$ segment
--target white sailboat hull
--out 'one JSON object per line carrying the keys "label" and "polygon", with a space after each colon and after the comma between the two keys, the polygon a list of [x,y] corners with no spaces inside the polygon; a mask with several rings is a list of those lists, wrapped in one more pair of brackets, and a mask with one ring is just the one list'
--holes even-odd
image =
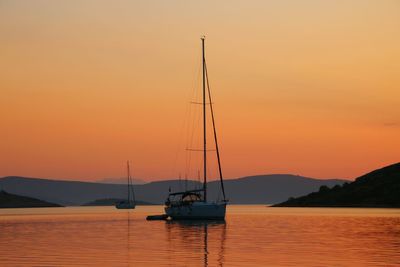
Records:
{"label": "white sailboat hull", "polygon": [[226,203],[221,203],[199,202],[195,202],[189,205],[169,206],[165,207],[165,211],[168,216],[172,219],[192,220],[194,219],[203,220],[224,220],[226,211]]}

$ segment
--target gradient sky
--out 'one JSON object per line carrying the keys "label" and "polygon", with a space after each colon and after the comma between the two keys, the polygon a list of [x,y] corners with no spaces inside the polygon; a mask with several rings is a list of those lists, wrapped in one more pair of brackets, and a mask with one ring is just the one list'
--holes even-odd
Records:
{"label": "gradient sky", "polygon": [[320,178],[354,178],[373,169],[399,161],[400,133],[400,1],[286,1],[68,1],[0,1],[0,176],[12,175],[83,180],[124,176],[124,162],[130,158],[134,167],[134,176],[149,180],[166,179],[185,171],[182,146],[185,116],[192,91],[199,87],[200,36],[206,34],[207,58],[211,85],[213,92],[223,168],[227,178],[266,173],[290,173]]}

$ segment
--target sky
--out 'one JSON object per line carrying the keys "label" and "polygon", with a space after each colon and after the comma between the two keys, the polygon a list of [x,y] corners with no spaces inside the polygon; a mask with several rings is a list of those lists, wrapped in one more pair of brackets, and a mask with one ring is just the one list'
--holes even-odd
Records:
{"label": "sky", "polygon": [[[199,163],[199,153],[190,156],[185,147],[198,148],[196,142],[190,142],[190,115],[199,116],[199,107],[188,102],[197,100],[200,92],[201,35],[206,35],[206,57],[214,105],[224,177],[231,178],[257,174],[288,173],[318,178],[342,178],[353,179],[367,172],[399,161],[400,139],[400,2],[395,0],[373,1],[297,1],[293,0],[261,1],[73,1],[0,1],[0,176],[17,175],[22,176],[93,181],[104,178],[125,176],[126,159],[131,161],[134,176],[148,181],[175,178],[179,175],[196,179],[198,167],[187,167],[188,157]],[[210,178],[215,179],[215,158],[210,150]]]}

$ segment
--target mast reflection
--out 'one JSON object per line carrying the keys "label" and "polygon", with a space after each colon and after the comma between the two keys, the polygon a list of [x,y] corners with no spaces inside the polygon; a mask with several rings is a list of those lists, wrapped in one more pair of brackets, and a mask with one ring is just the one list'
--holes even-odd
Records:
{"label": "mast reflection", "polygon": [[[185,252],[193,256],[192,259],[200,259],[202,264],[198,264],[200,266],[224,266],[224,260],[226,232],[226,221],[183,221],[167,221],[166,226],[168,241],[170,243],[170,247],[175,249],[178,247]],[[193,264],[197,265],[198,262],[187,262],[188,265]]]}

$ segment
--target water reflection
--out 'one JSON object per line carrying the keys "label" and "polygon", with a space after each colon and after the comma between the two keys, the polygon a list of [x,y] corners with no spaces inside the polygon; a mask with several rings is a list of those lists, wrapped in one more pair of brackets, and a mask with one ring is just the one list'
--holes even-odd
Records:
{"label": "water reflection", "polygon": [[332,209],[266,208],[262,206],[235,206],[231,205],[226,224],[224,222],[146,221],[146,215],[158,213],[163,208],[158,206],[138,207],[133,213],[105,207],[0,210],[0,266],[144,266],[286,266],[399,266],[400,258],[400,209]]}
{"label": "water reflection", "polygon": [[127,212],[127,252],[126,250],[127,256],[127,266],[129,267],[130,265],[131,260],[130,259],[130,253],[131,249],[130,245],[131,227],[131,216],[129,210]]}
{"label": "water reflection", "polygon": [[[194,255],[202,255],[202,266],[224,266],[224,252],[226,236],[226,221],[189,221],[181,220],[179,221],[166,221],[165,225],[168,238],[170,242],[169,246],[172,248],[176,246],[182,246],[187,253],[191,253]],[[198,261],[196,262],[186,262],[185,264],[191,265],[192,264],[201,265]],[[195,261],[197,258],[193,257]],[[213,264],[215,260],[216,264]],[[212,251],[213,254],[209,253]],[[209,248],[210,245],[211,250]]]}

